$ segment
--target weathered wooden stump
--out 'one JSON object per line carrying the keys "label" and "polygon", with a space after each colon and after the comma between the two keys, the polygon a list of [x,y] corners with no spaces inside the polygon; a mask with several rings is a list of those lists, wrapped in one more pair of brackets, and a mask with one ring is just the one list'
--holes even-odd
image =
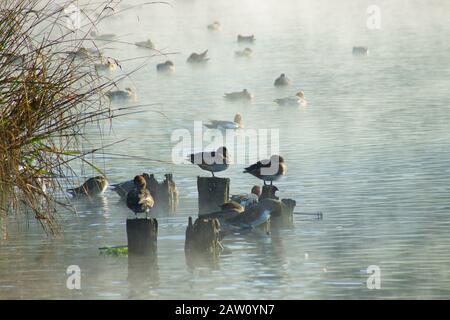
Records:
{"label": "weathered wooden stump", "polygon": [[267,198],[278,200],[279,200],[279,196],[278,198],[275,194],[278,190],[279,189],[275,186],[273,185],[264,185],[262,189],[261,196],[260,194],[259,200],[261,200]]}
{"label": "weathered wooden stump", "polygon": [[165,180],[160,183],[155,177],[153,173],[149,177],[147,182],[149,190],[155,200],[155,204],[151,211],[157,214],[172,214],[176,212],[178,205],[178,191],[174,182],[172,174],[165,174]]}
{"label": "weathered wooden stump", "polygon": [[147,219],[126,219],[126,225],[128,244],[128,253],[129,257],[134,255],[139,256],[150,256],[156,252],[157,246],[157,241],[158,223],[156,219],[153,218]]}
{"label": "weathered wooden stump", "polygon": [[186,230],[185,249],[186,262],[189,267],[193,267],[201,265],[206,265],[213,266],[217,265],[218,258],[222,247],[220,243],[220,224],[218,219],[209,219],[197,218],[193,225],[191,216],[188,220],[188,225]]}
{"label": "weathered wooden stump", "polygon": [[293,216],[293,212],[296,205],[296,201],[292,199],[282,199],[281,202],[281,212],[277,215],[272,215],[271,220],[272,224],[270,225],[275,228],[284,227],[293,227],[294,225]]}
{"label": "weathered wooden stump", "polygon": [[220,224],[218,219],[209,219],[197,218],[194,224],[192,222],[192,217],[189,217],[188,221],[188,225],[186,230],[185,251],[188,252],[193,251],[210,253],[216,255],[220,252],[220,248],[221,248],[219,235],[220,231]]}
{"label": "weathered wooden stump", "polygon": [[199,193],[198,202],[199,214],[213,212],[218,210],[218,206],[228,201],[229,198],[230,180],[229,178],[209,177],[198,177],[197,181],[198,195]]}

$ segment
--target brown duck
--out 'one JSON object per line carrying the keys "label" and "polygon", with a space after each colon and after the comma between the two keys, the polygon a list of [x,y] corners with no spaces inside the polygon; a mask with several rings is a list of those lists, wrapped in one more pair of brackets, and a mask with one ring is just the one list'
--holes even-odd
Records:
{"label": "brown duck", "polygon": [[147,217],[147,214],[151,209],[154,205],[154,200],[151,194],[147,188],[146,179],[142,176],[139,175],[134,178],[134,189],[128,192],[126,202],[128,208],[134,212],[137,217],[138,212],[139,213],[145,212]]}
{"label": "brown duck", "polygon": [[287,170],[287,166],[284,160],[281,156],[277,155],[272,155],[270,159],[262,160],[244,169],[244,173],[249,173],[258,178],[264,181],[264,185],[266,185],[266,181],[270,181],[271,186],[272,182],[278,180],[281,176],[285,175]]}
{"label": "brown duck", "polygon": [[67,189],[67,191],[75,197],[78,196],[93,196],[98,195],[102,193],[106,190],[108,186],[108,182],[106,178],[103,176],[95,176],[97,177],[92,177],[87,180],[79,187]]}

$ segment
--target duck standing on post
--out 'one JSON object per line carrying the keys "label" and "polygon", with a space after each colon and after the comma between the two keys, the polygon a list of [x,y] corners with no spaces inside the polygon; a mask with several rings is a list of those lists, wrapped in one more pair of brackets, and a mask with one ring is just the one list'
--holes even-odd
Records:
{"label": "duck standing on post", "polygon": [[145,212],[147,218],[147,214],[151,209],[154,205],[154,200],[151,194],[147,188],[146,180],[143,176],[137,175],[134,179],[134,189],[130,191],[127,195],[126,203],[128,208],[134,212],[137,218],[137,214]]}
{"label": "duck standing on post", "polygon": [[266,181],[270,181],[270,185],[272,185],[272,182],[277,180],[281,178],[281,176],[285,175],[287,171],[287,166],[282,156],[276,155],[272,155],[270,159],[261,160],[254,164],[246,168],[243,172],[245,173],[249,173],[258,178],[264,181],[264,185],[266,185]]}
{"label": "duck standing on post", "polygon": [[230,160],[227,150],[227,148],[223,146],[224,147],[219,147],[216,151],[208,152],[201,152],[193,154],[188,155],[188,161],[199,166],[203,170],[211,172],[214,178],[214,172],[218,172],[226,170],[229,166]]}

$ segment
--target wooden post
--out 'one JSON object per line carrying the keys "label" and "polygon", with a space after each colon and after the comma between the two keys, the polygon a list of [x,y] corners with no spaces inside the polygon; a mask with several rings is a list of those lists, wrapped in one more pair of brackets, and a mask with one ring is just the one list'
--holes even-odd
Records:
{"label": "wooden post", "polygon": [[293,217],[293,212],[296,205],[296,201],[292,199],[282,199],[281,202],[281,212],[280,214],[276,216],[272,216],[272,226],[276,228],[279,227],[292,227],[294,226]]}
{"label": "wooden post", "polygon": [[157,244],[157,239],[158,223],[156,219],[151,218],[149,219],[126,219],[126,225],[128,244],[128,255],[146,256],[150,256],[156,252]]}
{"label": "wooden post", "polygon": [[278,198],[275,194],[278,189],[273,185],[264,185],[262,189],[261,196],[260,194],[259,200],[261,200],[267,198],[278,200],[279,200],[279,196]]}
{"label": "wooden post", "polygon": [[148,180],[148,188],[154,198],[155,202],[152,212],[159,214],[172,214],[176,212],[178,204],[178,193],[175,182],[173,180],[173,174],[165,174],[165,179],[163,182],[159,183],[152,173]]}
{"label": "wooden post", "polygon": [[173,175],[171,174],[166,174],[165,177],[166,178],[164,181],[165,185],[167,185],[168,199],[169,212],[171,213],[175,213],[178,207],[179,197],[178,191],[176,187],[176,185],[173,179]]}
{"label": "wooden post", "polygon": [[220,249],[220,238],[219,240],[220,224],[218,219],[209,219],[197,218],[194,224],[192,224],[192,217],[189,217],[188,222],[188,226],[186,230],[185,251],[188,253],[193,251],[210,253],[217,256]]}
{"label": "wooden post", "polygon": [[218,206],[228,201],[229,197],[230,179],[228,178],[210,177],[198,177],[197,181],[198,193],[199,195],[198,200],[198,204],[199,214],[213,212],[218,210]]}

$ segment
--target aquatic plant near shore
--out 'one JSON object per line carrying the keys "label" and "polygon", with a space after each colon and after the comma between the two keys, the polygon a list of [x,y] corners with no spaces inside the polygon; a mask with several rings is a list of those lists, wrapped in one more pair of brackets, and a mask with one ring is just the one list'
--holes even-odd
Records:
{"label": "aquatic plant near shore", "polygon": [[[104,120],[110,120],[119,114],[113,111],[102,93],[114,85],[111,81],[103,79],[91,68],[86,68],[86,64],[66,53],[81,51],[90,31],[79,39],[74,39],[78,33],[66,26],[67,14],[65,10],[74,1],[67,1],[62,5],[54,0],[6,0],[0,2],[0,234],[2,238],[7,238],[7,219],[9,215],[21,212],[32,213],[48,234],[58,233],[60,225],[56,209],[58,205],[70,207],[67,198],[55,196],[62,193],[66,186],[70,183],[67,175],[73,173],[72,162],[79,161],[86,163],[99,171],[85,156],[98,150],[79,151],[84,126]],[[104,0],[104,7],[111,6],[111,1]],[[89,24],[93,27],[98,20],[89,20]]]}

